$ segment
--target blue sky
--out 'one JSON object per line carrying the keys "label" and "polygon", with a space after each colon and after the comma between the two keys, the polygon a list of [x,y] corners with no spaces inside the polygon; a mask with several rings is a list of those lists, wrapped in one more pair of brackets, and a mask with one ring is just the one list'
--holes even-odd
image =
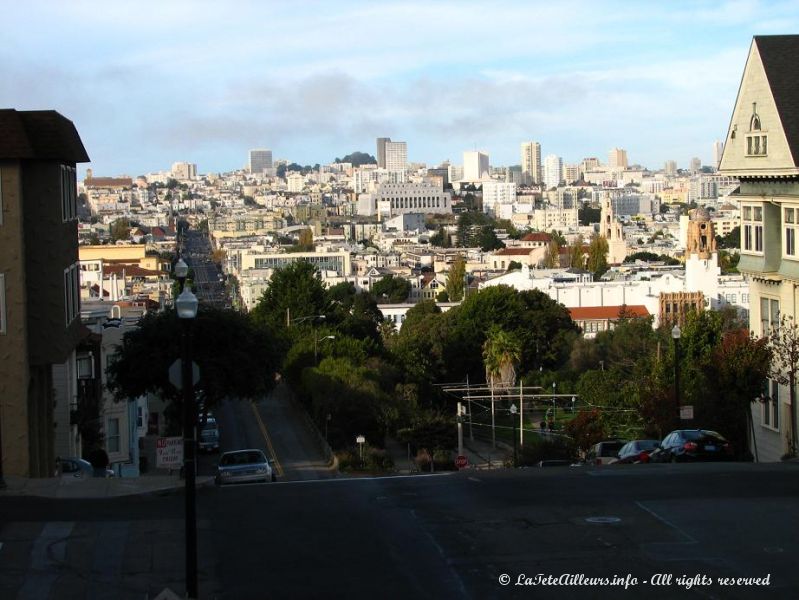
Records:
{"label": "blue sky", "polygon": [[521,141],[539,140],[543,154],[558,154],[571,163],[593,155],[605,161],[611,147],[626,148],[630,161],[659,169],[668,158],[685,167],[694,155],[710,163],[713,140],[724,138],[752,35],[799,33],[799,3],[755,0],[639,2],[629,1],[471,2],[467,1],[339,2],[151,1],[125,2],[4,1],[4,39],[0,47],[0,108],[56,109],[76,123],[97,175],[139,174],[167,168],[178,159],[197,163],[200,173],[242,168],[249,148],[272,148],[274,156],[305,164],[325,163],[356,149],[374,154],[376,136],[407,141],[409,160],[436,164],[447,158],[459,165],[464,150],[479,149],[489,152],[492,165],[518,164]]}

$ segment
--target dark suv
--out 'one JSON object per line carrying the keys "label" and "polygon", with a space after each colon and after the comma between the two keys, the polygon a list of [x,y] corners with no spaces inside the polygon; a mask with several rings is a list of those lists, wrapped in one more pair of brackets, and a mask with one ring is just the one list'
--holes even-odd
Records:
{"label": "dark suv", "polygon": [[651,453],[650,462],[685,462],[708,461],[728,461],[734,459],[734,451],[732,445],[722,436],[715,431],[700,429],[687,429],[683,430],[675,430],[665,437],[658,448]]}

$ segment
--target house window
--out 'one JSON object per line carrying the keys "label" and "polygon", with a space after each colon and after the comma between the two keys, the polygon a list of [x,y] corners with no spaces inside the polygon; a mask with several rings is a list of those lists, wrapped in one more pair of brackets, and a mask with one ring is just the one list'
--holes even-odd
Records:
{"label": "house window", "polygon": [[760,301],[761,319],[761,336],[765,336],[768,335],[772,328],[777,329],[779,326],[780,315],[779,300],[761,297]]}
{"label": "house window", "polygon": [[779,384],[773,380],[767,378],[765,388],[765,397],[762,403],[762,425],[774,430],[779,431]]}
{"label": "house window", "polygon": [[744,205],[743,209],[742,224],[743,228],[742,251],[757,253],[763,253],[763,207],[759,205]]}
{"label": "house window", "polygon": [[76,363],[77,379],[94,379],[94,363],[93,356],[91,353],[86,355],[81,355],[76,357]]}
{"label": "house window", "polygon": [[64,297],[65,319],[67,327],[78,315],[80,309],[79,292],[79,273],[78,264],[76,263],[64,270]]}
{"label": "house window", "polygon": [[796,232],[799,225],[797,222],[797,208],[791,207],[785,207],[783,210],[784,234],[783,241],[783,254],[787,257],[796,257]]}
{"label": "house window", "polygon": [[749,135],[746,137],[747,145],[747,156],[767,156],[767,135]]}
{"label": "house window", "polygon": [[107,422],[107,429],[106,433],[107,447],[109,453],[119,453],[121,445],[120,424],[120,418],[109,418]]}
{"label": "house window", "polygon": [[0,273],[0,335],[4,335],[7,333],[6,312],[5,289],[5,275],[2,273]]}
{"label": "house window", "polygon": [[77,218],[77,187],[76,172],[75,168],[67,165],[61,165],[61,188],[62,210],[62,220],[65,222],[73,220]]}

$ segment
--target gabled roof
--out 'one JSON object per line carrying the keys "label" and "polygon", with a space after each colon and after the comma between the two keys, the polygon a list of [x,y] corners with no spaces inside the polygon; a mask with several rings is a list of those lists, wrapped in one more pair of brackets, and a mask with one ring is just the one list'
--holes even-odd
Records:
{"label": "gabled roof", "polygon": [[90,162],[88,156],[74,124],[56,111],[18,111],[14,109],[0,109],[0,158],[9,159],[31,159],[58,160],[77,163]]}
{"label": "gabled roof", "polygon": [[550,242],[552,238],[549,233],[541,232],[532,232],[522,237],[520,241],[529,242]]}
{"label": "gabled roof", "polygon": [[772,35],[768,36],[755,36],[754,41],[758,48],[760,56],[769,84],[795,164],[799,158],[799,72],[796,67],[799,63],[799,35]]}
{"label": "gabled roof", "polygon": [[515,247],[506,248],[496,251],[493,255],[500,256],[529,256],[537,249],[526,247],[521,248]]}

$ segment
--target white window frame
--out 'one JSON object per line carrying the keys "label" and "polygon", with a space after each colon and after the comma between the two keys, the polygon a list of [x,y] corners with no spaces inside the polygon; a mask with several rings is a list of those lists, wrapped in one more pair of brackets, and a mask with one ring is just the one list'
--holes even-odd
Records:
{"label": "white window frame", "polygon": [[772,327],[779,327],[781,314],[780,311],[780,304],[779,299],[764,296],[760,298],[760,310],[761,336],[764,337],[769,335]]}
{"label": "white window frame", "polygon": [[5,335],[7,332],[6,301],[5,290],[5,274],[0,272],[0,335]]}
{"label": "white window frame", "polygon": [[797,247],[797,233],[799,233],[799,206],[789,205],[782,207],[782,254],[783,258],[794,260],[799,260],[799,253]]}
{"label": "white window frame", "polygon": [[[122,434],[121,427],[121,419],[117,417],[108,417],[106,424],[106,446],[109,454],[119,454],[121,451]],[[111,423],[116,421],[116,434],[112,435],[111,430]],[[116,449],[112,446],[112,440],[115,441]]]}
{"label": "white window frame", "polygon": [[763,227],[763,205],[759,203],[757,204],[743,204],[741,212],[741,224],[742,228],[741,233],[741,252],[749,254],[762,255],[763,253],[764,234]]}

